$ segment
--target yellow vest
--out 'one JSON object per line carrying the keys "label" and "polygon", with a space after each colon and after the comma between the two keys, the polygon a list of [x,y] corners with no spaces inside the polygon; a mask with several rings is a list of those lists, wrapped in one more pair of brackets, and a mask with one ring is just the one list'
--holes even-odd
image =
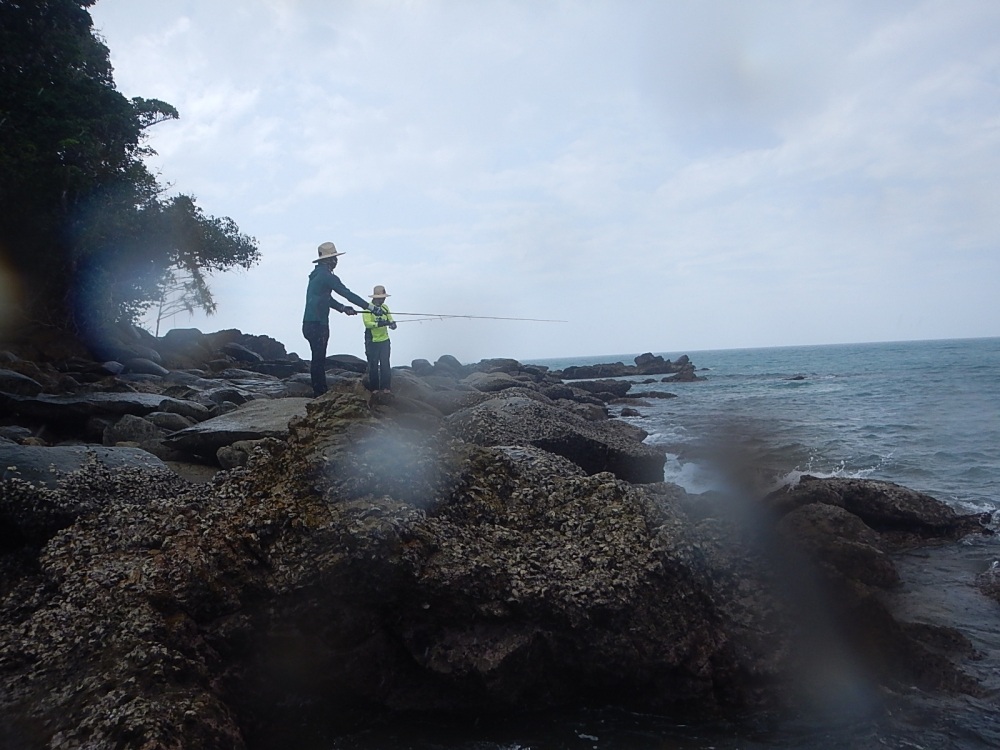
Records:
{"label": "yellow vest", "polygon": [[366,328],[366,333],[370,333],[372,342],[380,342],[389,340],[389,329],[385,326],[379,326],[379,322],[394,322],[387,306],[383,303],[382,308],[384,314],[378,318],[372,313],[367,311],[363,313],[363,321]]}

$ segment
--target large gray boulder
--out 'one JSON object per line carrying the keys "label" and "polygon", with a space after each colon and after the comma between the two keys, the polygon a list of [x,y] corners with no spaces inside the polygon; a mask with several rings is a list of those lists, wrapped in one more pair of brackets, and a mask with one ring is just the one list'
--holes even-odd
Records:
{"label": "large gray boulder", "polygon": [[260,399],[249,402],[230,412],[169,435],[163,442],[167,447],[198,456],[214,459],[219,449],[239,441],[258,440],[265,438],[285,438],[288,433],[288,423],[293,417],[305,415],[306,405],[312,399],[304,398],[283,398],[279,399]]}
{"label": "large gray boulder", "polygon": [[590,474],[609,471],[619,478],[634,482],[658,482],[663,480],[665,457],[663,450],[641,443],[646,433],[625,423],[616,421],[592,422],[558,407],[527,397],[499,398],[456,412],[446,419],[447,426],[456,436],[473,443],[486,446],[531,445],[568,458]]}

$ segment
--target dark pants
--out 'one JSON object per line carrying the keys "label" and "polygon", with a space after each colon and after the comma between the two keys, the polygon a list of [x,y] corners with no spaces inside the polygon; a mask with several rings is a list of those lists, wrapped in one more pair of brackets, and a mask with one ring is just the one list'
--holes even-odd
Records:
{"label": "dark pants", "polygon": [[302,333],[309,343],[311,351],[311,361],[310,370],[311,382],[315,396],[319,396],[327,391],[326,374],[326,353],[329,337],[329,326],[319,322],[307,322],[303,322]]}
{"label": "dark pants", "polygon": [[369,387],[371,391],[384,390],[390,390],[391,382],[390,351],[390,340],[379,342],[366,342],[365,346],[368,365],[368,377]]}

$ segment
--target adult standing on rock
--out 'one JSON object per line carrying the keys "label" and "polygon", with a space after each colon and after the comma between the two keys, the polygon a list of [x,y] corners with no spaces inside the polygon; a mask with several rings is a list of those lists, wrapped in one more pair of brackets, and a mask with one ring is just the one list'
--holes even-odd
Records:
{"label": "adult standing on rock", "polygon": [[383,285],[376,285],[371,296],[373,305],[382,309],[381,315],[365,311],[363,318],[365,329],[365,349],[368,366],[368,375],[369,389],[374,392],[391,390],[390,344],[388,329],[395,329],[396,325],[385,302],[388,295]]}
{"label": "adult standing on rock", "polygon": [[318,246],[318,258],[312,262],[317,265],[309,276],[302,330],[311,347],[311,382],[315,397],[327,392],[326,375],[326,354],[329,337],[329,313],[330,309],[349,315],[356,315],[356,310],[335,300],[332,295],[333,291],[356,305],[377,315],[381,313],[381,308],[368,302],[347,288],[333,272],[339,255],[345,254],[337,250],[333,242],[325,242]]}

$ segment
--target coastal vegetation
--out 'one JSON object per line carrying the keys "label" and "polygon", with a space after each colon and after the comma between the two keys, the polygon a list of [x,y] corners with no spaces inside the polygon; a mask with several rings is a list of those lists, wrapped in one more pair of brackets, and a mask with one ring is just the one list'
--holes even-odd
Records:
{"label": "coastal vegetation", "polygon": [[161,298],[176,272],[191,280],[195,291],[189,298],[209,311],[214,304],[206,282],[209,274],[235,267],[249,268],[260,258],[256,240],[242,232],[232,218],[207,215],[190,194],[171,194],[143,162],[153,152],[146,141],[150,127],[179,118],[177,110],[167,102],[139,97],[127,98],[116,89],[109,51],[94,27],[88,9],[96,0],[0,0],[0,227],[0,274],[6,274],[17,320],[5,322],[8,329],[31,323],[63,328],[88,340],[98,336],[111,323],[134,322],[144,310]]}

